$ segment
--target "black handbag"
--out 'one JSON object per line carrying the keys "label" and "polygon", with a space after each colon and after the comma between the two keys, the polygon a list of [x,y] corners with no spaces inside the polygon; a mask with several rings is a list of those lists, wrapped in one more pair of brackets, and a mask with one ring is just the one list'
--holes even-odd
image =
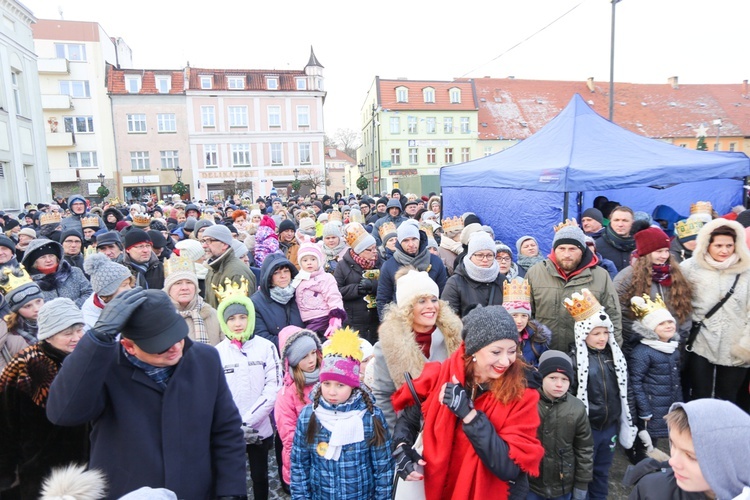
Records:
{"label": "black handbag", "polygon": [[708,319],[722,307],[735,291],[735,287],[741,275],[737,274],[732,286],[725,296],[707,313],[701,321],[693,321],[689,333],[685,346],[685,352],[693,352],[692,349],[693,344],[704,323],[703,322]]}

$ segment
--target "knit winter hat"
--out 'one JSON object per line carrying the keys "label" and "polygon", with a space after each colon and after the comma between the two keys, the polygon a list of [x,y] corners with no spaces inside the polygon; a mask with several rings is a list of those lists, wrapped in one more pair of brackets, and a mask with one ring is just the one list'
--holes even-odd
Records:
{"label": "knit winter hat", "polygon": [[118,246],[122,251],[123,247],[122,240],[119,233],[115,231],[109,231],[97,236],[96,241],[98,246],[106,246],[114,244]]}
{"label": "knit winter hat", "polygon": [[518,332],[513,317],[500,305],[483,307],[480,305],[470,311],[463,319],[463,326],[462,335],[465,345],[466,355],[472,355],[489,344],[504,339],[512,340],[518,343]]}
{"label": "knit winter hat", "polygon": [[16,248],[15,244],[12,239],[3,234],[0,234],[0,246],[8,248],[13,252],[15,253]]}
{"label": "knit winter hat", "polygon": [[490,235],[483,231],[479,231],[472,234],[469,240],[467,256],[471,256],[480,251],[489,251],[496,255],[496,246],[494,241]]}
{"label": "knit winter hat", "polygon": [[299,221],[299,230],[302,231],[315,231],[316,226],[315,225],[315,220],[310,217],[301,217]]}
{"label": "knit winter hat", "polygon": [[223,311],[223,318],[226,323],[229,319],[231,317],[238,314],[243,314],[247,315],[248,311],[246,307],[242,304],[238,303],[232,303],[226,307]]}
{"label": "knit winter hat", "polygon": [[200,242],[190,239],[180,241],[175,244],[175,248],[179,250],[180,255],[188,256],[193,262],[197,262],[200,259],[205,256],[205,252]]}
{"label": "knit winter hat", "polygon": [[655,251],[662,249],[669,249],[671,241],[665,232],[662,229],[652,226],[646,229],[636,232],[634,236],[636,247],[636,252],[639,257],[643,257]]}
{"label": "knit winter hat", "polygon": [[320,382],[333,381],[342,383],[351,387],[360,387],[359,373],[362,354],[360,347],[360,340],[356,333],[348,327],[344,329],[338,329],[331,335],[330,339],[323,348],[323,362],[320,371]]}
{"label": "knit winter hat", "polygon": [[130,270],[124,266],[111,260],[104,253],[99,253],[88,256],[84,261],[84,271],[90,276],[90,280],[93,291],[99,296],[106,296],[113,295],[124,281],[132,276]]}
{"label": "knit winter hat", "polygon": [[732,402],[715,399],[700,399],[685,403],[674,403],[670,409],[682,408],[687,415],[696,457],[705,480],[718,499],[740,498],[744,488],[750,487],[750,468],[747,464],[748,454],[750,447],[750,416]]}
{"label": "knit winter hat", "polygon": [[5,267],[0,274],[0,286],[8,286],[11,279],[24,281],[11,290],[5,293],[5,299],[12,312],[17,312],[25,305],[38,298],[43,299],[42,291],[37,284],[33,281],[22,267]]}
{"label": "knit winter hat", "polygon": [[157,249],[167,247],[167,242],[163,234],[156,230],[148,230],[147,233],[152,243],[152,246]]}
{"label": "knit winter hat", "polygon": [[523,236],[516,241],[517,254],[520,256],[521,254],[521,248],[523,245],[523,243],[529,240],[533,240],[537,245],[538,248],[538,241],[533,236],[527,235]]}
{"label": "knit winter hat", "polygon": [[212,238],[221,242],[227,245],[231,246],[233,239],[232,234],[228,227],[222,224],[218,224],[209,227],[204,230],[202,237],[205,238]]}
{"label": "knit winter hat", "polygon": [[125,235],[124,242],[124,246],[126,250],[127,250],[138,244],[147,243],[152,244],[151,240],[147,232],[141,229],[137,228],[133,228]]}
{"label": "knit winter hat", "polygon": [[[309,335],[298,335],[283,351],[282,357],[285,357],[288,362],[290,367],[296,367],[300,362],[304,358],[312,351],[320,349],[320,345]],[[310,331],[308,330],[299,330],[302,331]]]}
{"label": "knit winter hat", "polygon": [[191,217],[187,217],[183,227],[184,232],[185,231],[192,232],[194,231],[197,220],[195,217],[189,216]]}
{"label": "knit winter hat", "polygon": [[570,357],[562,351],[552,350],[547,350],[540,356],[539,361],[538,369],[543,378],[552,373],[561,373],[568,377],[569,381],[573,382],[574,378],[574,373]]}
{"label": "knit winter hat", "polygon": [[19,231],[18,235],[25,235],[30,237],[31,238],[36,238],[37,236],[36,232],[33,228],[29,227],[24,227]]}
{"label": "knit winter hat", "polygon": [[657,293],[656,301],[652,301],[647,293],[643,297],[637,296],[631,298],[631,308],[636,316],[646,328],[655,331],[656,327],[663,322],[667,321],[671,321],[675,322],[675,318],[671,314],[665,306],[661,297]]}
{"label": "knit winter hat", "polygon": [[465,225],[461,233],[460,242],[464,245],[468,245],[471,235],[477,231],[481,231],[482,227],[480,223],[470,223],[472,224]]}
{"label": "knit winter hat", "polygon": [[247,246],[242,242],[238,240],[233,240],[231,246],[233,250],[234,254],[237,258],[241,258],[248,254],[249,250]]}
{"label": "knit winter hat", "polygon": [[323,254],[318,245],[310,242],[306,242],[299,246],[297,257],[298,257],[298,263],[301,263],[302,258],[305,256],[312,256],[316,257],[318,261],[318,265],[320,266],[324,263],[324,259]]}
{"label": "knit winter hat", "polygon": [[511,248],[503,243],[499,242],[495,242],[494,247],[496,255],[501,253],[505,253],[512,258],[513,256]]}
{"label": "knit winter hat", "polygon": [[287,219],[281,222],[278,226],[278,233],[280,234],[283,232],[287,230],[296,230],[294,223],[291,220]]}
{"label": "knit winter hat", "polygon": [[584,211],[581,216],[581,219],[586,218],[590,218],[595,220],[601,224],[603,224],[603,215],[601,211],[596,208],[591,207],[585,210]]}
{"label": "knit winter hat", "polygon": [[215,225],[214,222],[208,219],[199,219],[195,224],[194,229],[194,233],[197,235],[200,230],[200,229]]}
{"label": "knit winter hat", "polygon": [[740,212],[737,216],[736,221],[743,225],[744,228],[750,227],[750,209]]}
{"label": "knit winter hat", "polygon": [[397,239],[399,243],[403,242],[406,238],[415,238],[420,239],[419,228],[418,223],[413,220],[408,220],[403,222],[398,226],[397,231]]}
{"label": "knit winter hat", "polygon": [[38,332],[37,337],[39,341],[47,339],[76,324],[84,324],[83,314],[76,304],[69,298],[56,298],[42,305],[37,319],[38,327]]}
{"label": "knit winter hat", "polygon": [[72,237],[70,236],[75,237],[79,239],[81,243],[82,243],[84,239],[80,231],[76,229],[69,229],[63,232],[62,232],[60,236],[60,240],[59,240],[61,244],[65,242],[67,238]]}
{"label": "knit winter hat", "polygon": [[398,279],[396,283],[396,303],[401,306],[409,304],[415,297],[422,296],[429,296],[440,297],[439,286],[432,280],[427,272],[412,269]]}
{"label": "knit winter hat", "polygon": [[580,227],[568,225],[556,232],[553,241],[553,249],[556,249],[560,245],[566,244],[567,245],[573,245],[580,249],[582,252],[586,252],[585,235]]}
{"label": "knit winter hat", "polygon": [[341,230],[341,224],[337,220],[333,222],[329,222],[324,225],[322,235],[324,238],[330,236],[335,236],[340,238],[343,236]]}

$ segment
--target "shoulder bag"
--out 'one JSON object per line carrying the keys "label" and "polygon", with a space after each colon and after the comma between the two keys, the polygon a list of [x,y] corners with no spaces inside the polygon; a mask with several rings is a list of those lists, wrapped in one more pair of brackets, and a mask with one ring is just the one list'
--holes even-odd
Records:
{"label": "shoulder bag", "polygon": [[693,344],[704,323],[704,321],[708,319],[722,307],[735,291],[735,288],[740,276],[738,273],[730,289],[727,293],[704,317],[702,321],[693,321],[685,346],[685,352],[693,352]]}
{"label": "shoulder bag", "polygon": [[[394,478],[392,500],[425,500],[425,485],[424,480],[420,481],[405,481],[396,474]],[[415,402],[415,405],[421,410],[421,403],[413,384],[411,375],[408,371],[404,373],[405,382]],[[423,455],[423,439],[422,439],[424,420],[422,419],[419,433],[412,447],[418,454]]]}

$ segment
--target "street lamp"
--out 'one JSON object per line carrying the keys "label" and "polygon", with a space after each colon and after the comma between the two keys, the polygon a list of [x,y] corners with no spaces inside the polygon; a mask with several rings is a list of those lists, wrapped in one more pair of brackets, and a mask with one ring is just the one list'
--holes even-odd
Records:
{"label": "street lamp", "polygon": [[105,175],[102,173],[101,173],[96,177],[99,179],[100,183],[101,186],[105,185],[104,184]]}
{"label": "street lamp", "polygon": [[181,167],[177,166],[174,170],[177,178],[177,182],[181,182],[181,178],[183,170]]}
{"label": "street lamp", "polygon": [[357,165],[361,176],[362,174],[363,176],[366,166],[364,163],[365,162],[359,161],[361,162]]}
{"label": "street lamp", "polygon": [[720,148],[719,143],[720,135],[720,131],[722,123],[722,119],[718,118],[720,119],[717,119],[713,120],[713,124],[717,126],[717,131],[716,142],[714,150],[719,152]]}
{"label": "street lamp", "polygon": [[294,180],[296,181],[298,180],[299,170],[300,169],[295,168],[294,170],[293,168]]}

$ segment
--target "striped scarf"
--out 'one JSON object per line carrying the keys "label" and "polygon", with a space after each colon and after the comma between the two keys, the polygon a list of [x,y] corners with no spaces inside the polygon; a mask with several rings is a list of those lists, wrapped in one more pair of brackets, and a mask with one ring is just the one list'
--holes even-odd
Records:
{"label": "striped scarf", "polygon": [[197,293],[192,303],[188,305],[186,309],[179,309],[179,305],[177,311],[183,318],[191,318],[193,322],[194,328],[195,341],[206,344],[210,344],[205,323],[200,313],[204,304],[203,300]]}

